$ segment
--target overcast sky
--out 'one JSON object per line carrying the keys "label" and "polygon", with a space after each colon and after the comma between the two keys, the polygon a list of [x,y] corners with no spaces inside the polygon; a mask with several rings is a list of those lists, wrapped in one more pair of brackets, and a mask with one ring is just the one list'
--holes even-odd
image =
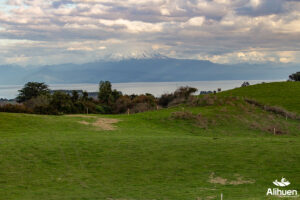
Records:
{"label": "overcast sky", "polygon": [[145,53],[149,54],[158,53],[170,57],[179,58],[204,59],[219,63],[237,63],[241,62],[258,63],[267,62],[286,63],[291,62],[300,63],[300,0],[151,0],[30,0],[0,0],[0,64],[39,65],[65,63],[81,63],[104,59],[114,59],[126,57],[138,57]]}

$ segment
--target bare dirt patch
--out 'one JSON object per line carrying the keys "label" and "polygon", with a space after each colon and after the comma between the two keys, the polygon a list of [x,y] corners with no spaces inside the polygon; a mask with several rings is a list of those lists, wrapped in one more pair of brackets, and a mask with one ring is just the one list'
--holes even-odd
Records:
{"label": "bare dirt patch", "polygon": [[228,180],[221,177],[215,177],[214,171],[210,176],[209,178],[209,182],[212,183],[217,184],[226,185],[227,181]]}
{"label": "bare dirt patch", "polygon": [[102,118],[98,118],[95,122],[91,123],[84,121],[79,121],[80,124],[87,125],[91,125],[95,127],[99,128],[103,130],[110,130],[108,131],[116,130],[116,127],[113,125],[119,122],[121,120],[116,119]]}
{"label": "bare dirt patch", "polygon": [[114,130],[117,128],[113,125],[119,122],[119,120],[117,119],[102,118],[98,118],[96,122],[92,123],[93,126],[98,127],[104,130]]}
{"label": "bare dirt patch", "polygon": [[85,121],[79,121],[80,124],[86,125],[90,125],[90,123]]}
{"label": "bare dirt patch", "polygon": [[215,177],[214,171],[210,176],[209,178],[209,182],[211,183],[225,185],[235,185],[248,184],[252,184],[256,181],[252,180],[244,180],[240,175],[236,174],[235,176],[236,180],[232,180],[230,181],[224,178],[220,177]]}

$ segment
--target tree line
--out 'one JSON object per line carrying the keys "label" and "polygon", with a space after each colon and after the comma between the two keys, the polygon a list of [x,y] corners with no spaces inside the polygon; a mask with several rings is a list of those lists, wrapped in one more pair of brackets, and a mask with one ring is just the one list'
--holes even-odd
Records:
{"label": "tree line", "polygon": [[0,112],[30,113],[39,114],[48,114],[52,115],[69,114],[82,114],[86,113],[95,114],[109,114],[132,113],[145,112],[143,111],[153,110],[182,103],[188,99],[190,95],[196,92],[197,88],[187,87],[179,87],[174,93],[164,94],[160,97],[157,98],[153,95],[148,93],[140,95],[125,95],[120,91],[113,89],[111,83],[108,81],[101,81],[99,84],[98,98],[97,99],[89,97],[87,92],[78,93],[78,91],[73,90],[71,94],[61,91],[51,92],[49,88],[45,83],[31,82],[26,83],[19,93],[16,99],[19,104],[7,104],[0,107]]}

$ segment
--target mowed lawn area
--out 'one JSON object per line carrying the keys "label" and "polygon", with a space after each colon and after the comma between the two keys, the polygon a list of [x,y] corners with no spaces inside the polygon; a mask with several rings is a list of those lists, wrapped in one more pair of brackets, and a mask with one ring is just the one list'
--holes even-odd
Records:
{"label": "mowed lawn area", "polygon": [[[273,199],[266,196],[267,189],[275,187],[272,182],[284,177],[292,183],[286,188],[300,190],[300,122],[265,112],[257,108],[230,104],[199,107],[180,106],[173,108],[131,115],[92,115],[50,116],[0,113],[0,199],[9,200],[148,200],[186,200],[219,199],[222,192],[224,200],[248,200]],[[176,113],[188,111],[196,115],[200,113],[207,120],[207,127],[200,126],[192,120],[171,117]],[[272,124],[276,124],[284,130],[284,134],[275,135],[267,131]]]}

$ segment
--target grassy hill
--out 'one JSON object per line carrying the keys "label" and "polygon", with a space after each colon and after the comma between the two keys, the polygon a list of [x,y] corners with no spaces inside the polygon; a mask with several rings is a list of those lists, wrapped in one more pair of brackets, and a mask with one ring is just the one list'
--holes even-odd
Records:
{"label": "grassy hill", "polygon": [[[50,200],[62,199],[83,200],[91,199],[108,200],[188,200],[220,199],[221,192],[225,199],[237,200],[276,199],[266,197],[267,188],[274,187],[272,183],[275,179],[287,178],[292,184],[287,188],[300,190],[300,129],[299,122],[266,112],[254,106],[247,104],[240,99],[228,97],[212,97],[206,100],[210,104],[206,106],[180,106],[173,108],[131,115],[92,115],[46,116],[0,113],[0,199],[27,200],[37,199]],[[274,136],[273,127],[277,131]]]}
{"label": "grassy hill", "polygon": [[280,106],[290,111],[300,113],[300,82],[276,82],[274,83],[266,83],[254,85],[243,88],[239,88],[231,90],[221,93],[221,95],[228,96],[230,95],[235,96],[246,97],[255,99],[262,103],[274,106]]}

